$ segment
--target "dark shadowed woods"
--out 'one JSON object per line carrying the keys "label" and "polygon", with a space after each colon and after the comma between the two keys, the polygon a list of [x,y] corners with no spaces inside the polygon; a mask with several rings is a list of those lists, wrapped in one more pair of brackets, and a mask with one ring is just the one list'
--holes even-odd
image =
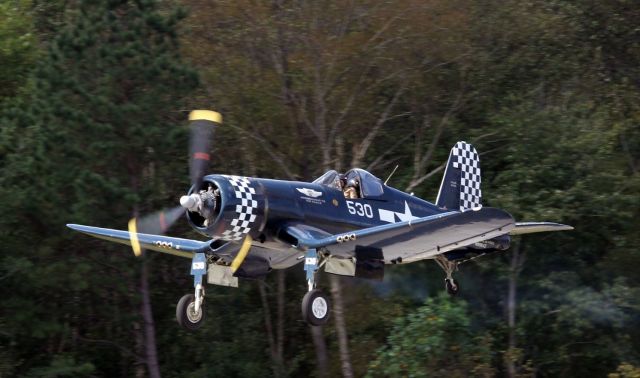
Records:
{"label": "dark shadowed woods", "polygon": [[[377,1],[69,1],[11,0],[0,3],[0,287],[0,376],[67,377],[74,376],[278,376],[585,376],[636,377],[640,372],[640,231],[640,8],[632,1]],[[449,150],[458,139],[473,143],[481,154],[484,205],[505,208],[518,220],[548,220],[574,225],[574,232],[520,237],[508,252],[484,257],[462,265],[458,276],[463,290],[456,299],[444,295],[443,274],[431,261],[387,268],[383,283],[321,274],[320,285],[330,293],[335,308],[329,326],[312,329],[302,322],[299,302],[306,289],[302,266],[272,273],[263,281],[242,281],[239,288],[207,287],[207,323],[198,333],[185,333],[175,322],[175,302],[193,287],[187,260],[149,253],[137,260],[128,248],[73,234],[64,224],[71,222],[123,229],[131,216],[175,205],[188,186],[186,117],[190,108],[214,109],[225,116],[213,151],[212,172],[308,181],[331,169],[364,168],[384,179],[399,165],[389,184],[433,202]],[[178,222],[169,234],[196,238],[185,222]]]}

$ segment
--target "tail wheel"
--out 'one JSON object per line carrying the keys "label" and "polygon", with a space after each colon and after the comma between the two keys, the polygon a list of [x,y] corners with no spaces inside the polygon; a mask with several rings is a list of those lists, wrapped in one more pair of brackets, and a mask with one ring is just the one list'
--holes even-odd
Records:
{"label": "tail wheel", "polygon": [[445,284],[446,290],[449,295],[453,296],[457,295],[458,292],[460,287],[459,285],[453,278],[449,279],[445,279]]}
{"label": "tail wheel", "polygon": [[189,331],[194,331],[198,329],[202,326],[203,322],[206,317],[206,313],[202,305],[197,313],[195,310],[195,296],[192,294],[185,294],[179,301],[176,308],[176,315],[178,323],[185,329]]}
{"label": "tail wheel", "polygon": [[302,314],[305,321],[309,324],[315,326],[325,325],[328,321],[330,316],[330,302],[327,295],[320,290],[315,289],[305,294],[302,303]]}

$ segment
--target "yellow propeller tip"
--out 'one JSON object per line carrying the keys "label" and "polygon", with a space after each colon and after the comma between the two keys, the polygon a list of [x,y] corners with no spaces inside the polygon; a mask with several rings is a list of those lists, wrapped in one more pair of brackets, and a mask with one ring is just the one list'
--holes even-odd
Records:
{"label": "yellow propeller tip", "polygon": [[231,269],[232,273],[235,273],[240,266],[243,262],[247,255],[251,247],[252,243],[252,239],[248,234],[244,240],[240,249],[238,253],[232,262]]}
{"label": "yellow propeller tip", "polygon": [[206,120],[218,123],[218,124],[222,124],[222,115],[218,112],[206,110],[192,110],[189,115],[189,121],[202,120]]}
{"label": "yellow propeller tip", "polygon": [[141,246],[138,239],[137,230],[137,218],[133,218],[129,221],[128,225],[128,229],[130,238],[131,245],[135,256],[140,256],[142,251],[141,250]]}

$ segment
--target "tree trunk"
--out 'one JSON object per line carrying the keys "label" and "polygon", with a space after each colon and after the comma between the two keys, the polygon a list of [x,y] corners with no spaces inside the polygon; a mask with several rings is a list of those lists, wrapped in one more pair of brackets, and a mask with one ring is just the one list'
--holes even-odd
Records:
{"label": "tree trunk", "polygon": [[353,374],[348,345],[348,338],[346,324],[344,316],[344,308],[340,280],[339,276],[330,274],[331,291],[333,303],[333,312],[338,340],[342,372],[343,376],[349,378],[353,377]]}
{"label": "tree trunk", "polygon": [[309,326],[312,337],[313,343],[315,348],[317,363],[317,377],[324,377],[328,376],[327,365],[327,353],[325,340],[323,334],[323,326]]}
{"label": "tree trunk", "polygon": [[276,353],[280,366],[281,373],[284,373],[283,369],[284,367],[284,339],[285,317],[285,293],[286,287],[285,274],[285,270],[278,270],[276,275],[277,279],[277,310],[276,333]]}
{"label": "tree trunk", "polygon": [[524,262],[524,255],[521,251],[520,243],[517,243],[512,250],[509,274],[509,278],[507,304],[508,343],[508,345],[506,356],[506,365],[508,377],[513,378],[517,375],[517,368],[516,364],[518,359],[517,347],[516,322],[517,296],[517,281]]}
{"label": "tree trunk", "polygon": [[[133,325],[134,334],[135,340],[135,350],[137,355],[144,356],[144,335],[138,321],[134,321],[132,325]],[[135,375],[136,378],[145,378],[145,373],[143,363],[144,361],[138,363],[136,360]]]}
{"label": "tree trunk", "polygon": [[140,293],[142,297],[142,305],[141,309],[144,322],[144,343],[146,360],[149,376],[153,378],[159,378],[160,376],[159,366],[157,354],[157,349],[155,337],[155,326],[153,318],[148,281],[148,269],[146,257],[143,257],[141,270],[140,289]]}
{"label": "tree trunk", "polygon": [[271,312],[269,306],[265,287],[265,283],[263,281],[259,281],[258,284],[260,295],[264,313],[265,326],[267,334],[267,338],[269,346],[272,362],[272,369],[275,377],[280,377],[280,363],[278,359],[277,349],[275,344],[274,337],[274,333],[271,316]]}

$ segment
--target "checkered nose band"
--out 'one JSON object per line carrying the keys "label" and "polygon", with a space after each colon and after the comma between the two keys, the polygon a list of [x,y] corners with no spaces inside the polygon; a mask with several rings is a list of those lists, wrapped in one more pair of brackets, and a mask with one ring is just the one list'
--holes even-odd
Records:
{"label": "checkered nose band", "polygon": [[481,200],[481,172],[479,162],[479,155],[473,146],[465,142],[457,142],[453,149],[453,167],[461,170],[460,195],[460,211],[464,211],[482,207]]}
{"label": "checkered nose band", "polygon": [[238,241],[244,238],[251,230],[257,217],[258,203],[256,196],[256,192],[249,179],[245,177],[235,176],[223,176],[228,179],[233,189],[235,198],[238,203],[235,208],[235,213],[230,225],[231,229],[224,231],[220,238],[230,241]]}

